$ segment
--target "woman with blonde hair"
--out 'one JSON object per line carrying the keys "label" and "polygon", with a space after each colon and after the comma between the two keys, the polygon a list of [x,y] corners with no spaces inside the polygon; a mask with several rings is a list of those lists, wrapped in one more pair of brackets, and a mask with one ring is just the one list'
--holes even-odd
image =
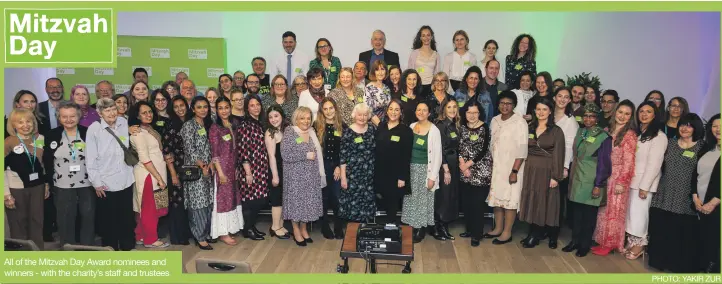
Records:
{"label": "woman with blonde hair", "polygon": [[330,239],[334,238],[343,239],[343,231],[339,220],[334,220],[334,229],[332,232],[329,225],[330,217],[328,213],[329,208],[334,212],[333,216],[338,216],[338,198],[340,194],[340,169],[339,152],[341,137],[343,129],[347,127],[342,121],[339,109],[335,101],[331,98],[327,97],[322,100],[321,104],[314,127],[323,150],[325,177],[326,175],[326,186],[322,189],[323,207],[322,232],[325,238]]}
{"label": "woman with blonde hair", "polygon": [[477,59],[475,54],[469,52],[469,38],[467,33],[463,30],[457,30],[452,37],[452,43],[454,46],[454,51],[447,54],[444,58],[443,71],[451,77],[451,85],[454,91],[458,88],[465,73],[469,67],[477,65]]}
{"label": "woman with blonde hair", "polygon": [[100,116],[94,108],[90,107],[90,98],[88,89],[83,85],[75,85],[71,90],[71,101],[75,103],[80,107],[81,111],[81,116],[78,124],[82,126],[87,127],[94,122],[100,120]]}
{"label": "woman with blonde hair", "polygon": [[10,136],[5,139],[5,154],[6,178],[9,178],[9,188],[5,189],[4,200],[11,233],[10,237],[17,239],[32,240],[42,251],[44,247],[43,232],[44,213],[43,209],[44,199],[49,198],[49,184],[44,172],[44,166],[42,161],[44,141],[44,136],[38,133],[38,123],[36,118],[30,110],[22,108],[16,108],[9,116],[7,127]]}
{"label": "woman with blonde hair", "polygon": [[448,75],[444,72],[440,72],[434,75],[431,88],[431,92],[428,96],[427,100],[430,110],[430,114],[429,121],[436,122],[439,115],[442,111],[442,106],[445,105],[447,101],[452,99],[454,97],[448,92],[449,88],[449,79]]}
{"label": "woman with blonde hair", "polygon": [[299,247],[313,242],[308,232],[306,224],[318,220],[323,214],[322,197],[319,193],[326,183],[322,150],[317,136],[311,127],[311,110],[306,107],[299,107],[294,113],[292,117],[293,126],[286,128],[281,144],[281,153],[285,170],[284,172],[283,209],[284,219],[292,221],[295,242]]}
{"label": "woman with blonde hair", "polygon": [[353,73],[353,68],[345,67],[339,71],[339,79],[334,89],[329,92],[328,97],[332,98],[336,103],[339,110],[338,114],[346,125],[351,125],[353,122],[351,115],[353,109],[356,104],[364,102],[364,90],[360,88],[356,87],[357,83]]}

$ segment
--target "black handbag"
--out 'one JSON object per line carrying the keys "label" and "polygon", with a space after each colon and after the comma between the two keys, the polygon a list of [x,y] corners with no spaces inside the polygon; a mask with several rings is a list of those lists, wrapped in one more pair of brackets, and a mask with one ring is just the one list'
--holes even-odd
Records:
{"label": "black handbag", "polygon": [[126,147],[123,143],[108,126],[104,129],[106,130],[114,137],[121,147],[124,153],[124,159],[125,163],[129,166],[134,166],[138,164],[140,162],[137,151],[132,147]]}
{"label": "black handbag", "polygon": [[192,181],[196,181],[200,179],[202,174],[200,167],[196,166],[182,166],[180,170],[179,177],[181,180],[187,182]]}

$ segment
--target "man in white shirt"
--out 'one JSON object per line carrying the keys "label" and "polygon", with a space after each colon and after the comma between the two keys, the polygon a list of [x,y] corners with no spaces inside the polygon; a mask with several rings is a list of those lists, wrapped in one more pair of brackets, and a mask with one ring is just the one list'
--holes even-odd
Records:
{"label": "man in white shirt", "polygon": [[282,43],[284,51],[283,54],[276,58],[275,63],[275,75],[280,74],[284,76],[290,83],[297,75],[305,75],[309,68],[310,59],[306,54],[296,49],[297,42],[295,33],[288,31],[282,35]]}
{"label": "man in white shirt", "polygon": [[357,61],[359,62],[356,62],[353,69],[354,73],[354,76],[357,82],[357,87],[362,88],[360,89],[365,89],[365,87],[368,82],[366,77],[368,73],[367,70],[366,63],[362,61]]}
{"label": "man in white shirt", "polygon": [[[181,85],[183,81],[188,80],[189,77],[188,76],[185,72],[178,72],[175,77],[175,79],[176,83],[180,86]],[[202,92],[198,91],[196,92],[196,96],[204,96],[204,94]]]}

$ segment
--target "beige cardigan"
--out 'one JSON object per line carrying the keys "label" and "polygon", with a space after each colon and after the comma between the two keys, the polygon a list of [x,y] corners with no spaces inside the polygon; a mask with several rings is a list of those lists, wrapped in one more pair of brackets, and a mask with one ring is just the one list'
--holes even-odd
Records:
{"label": "beige cardigan", "polygon": [[[167,184],[167,171],[165,161],[162,153],[161,146],[156,138],[150,134],[147,130],[142,129],[140,133],[131,136],[130,139],[131,144],[137,151],[140,162],[135,166],[133,171],[135,180],[134,191],[134,204],[133,202],[134,211],[140,213],[141,211],[142,198],[146,177],[151,174],[145,168],[144,163],[152,162],[159,174],[162,178],[163,182]],[[153,190],[159,189],[157,178],[151,176],[153,186]]]}

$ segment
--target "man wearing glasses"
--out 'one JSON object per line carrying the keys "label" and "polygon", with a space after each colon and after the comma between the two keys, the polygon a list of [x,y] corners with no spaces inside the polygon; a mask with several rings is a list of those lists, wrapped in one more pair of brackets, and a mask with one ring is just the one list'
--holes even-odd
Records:
{"label": "man wearing glasses", "polygon": [[192,99],[196,96],[197,92],[196,86],[195,86],[194,82],[188,79],[185,80],[181,82],[181,94],[184,98],[188,104],[190,106]]}
{"label": "man wearing glasses", "polygon": [[250,95],[254,95],[260,97],[258,98],[262,98],[263,97],[259,94],[260,90],[260,81],[258,76],[254,73],[247,75],[246,82],[246,88],[247,92],[245,93],[244,98],[249,96]]}
{"label": "man wearing glasses", "polygon": [[603,128],[607,128],[611,119],[613,119],[613,112],[616,106],[620,99],[618,93],[614,90],[606,90],[603,94],[601,98],[602,116],[598,123],[599,126]]}
{"label": "man wearing glasses", "polygon": [[[112,99],[112,98],[115,93],[114,87],[112,83],[110,81],[106,80],[102,80],[97,83],[96,84],[95,89],[96,101],[101,99],[102,98],[107,98]],[[96,103],[93,103],[90,107],[95,108],[96,107]]]}
{"label": "man wearing glasses", "polygon": [[[60,125],[56,117],[57,109],[56,109],[59,103],[64,100],[64,87],[62,81],[58,78],[53,77],[46,80],[45,90],[48,96],[48,100],[43,102],[39,103],[39,112],[44,116],[41,118],[39,118],[41,123],[45,125],[49,125],[49,129],[54,129]],[[44,135],[47,133],[39,133]]]}
{"label": "man wearing glasses", "polygon": [[309,69],[309,57],[304,53],[296,49],[297,42],[295,33],[288,31],[282,34],[282,44],[284,52],[277,57],[275,61],[275,73],[282,75],[290,82],[296,76],[305,74]]}
{"label": "man wearing glasses", "polygon": [[366,63],[363,61],[359,61],[354,65],[353,72],[354,72],[354,76],[357,82],[357,86],[356,87],[360,88],[363,90],[365,89],[366,85],[369,81],[368,81],[366,76],[368,72],[367,73]]}
{"label": "man wearing glasses", "polygon": [[[176,83],[180,86],[182,82],[189,79],[188,75],[184,72],[178,72],[175,77],[175,79]],[[204,94],[202,92],[198,91],[196,92],[196,96],[204,96]]]}

